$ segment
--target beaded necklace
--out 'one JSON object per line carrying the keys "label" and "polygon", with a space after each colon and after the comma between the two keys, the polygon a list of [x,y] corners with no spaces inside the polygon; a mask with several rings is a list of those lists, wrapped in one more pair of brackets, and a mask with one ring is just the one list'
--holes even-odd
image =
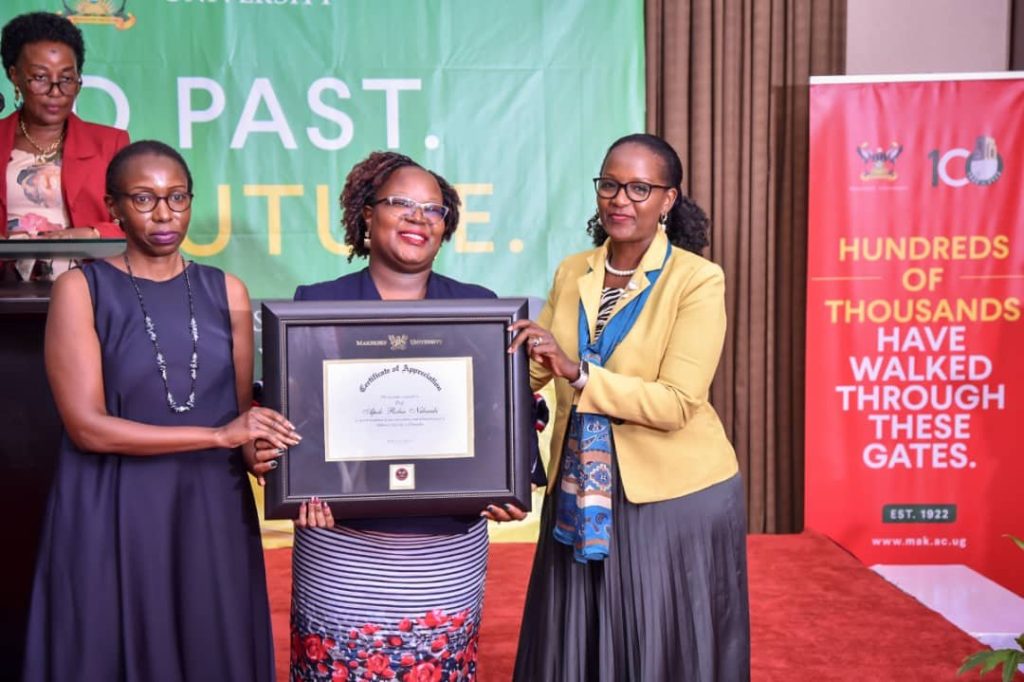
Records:
{"label": "beaded necklace", "polygon": [[627,277],[631,276],[635,273],[639,266],[626,270],[618,270],[612,266],[608,257],[605,258],[605,270],[612,275],[620,277]]}
{"label": "beaded necklace", "polygon": [[181,258],[190,314],[189,329],[192,340],[192,352],[189,367],[191,383],[188,401],[183,405],[179,405],[175,400],[170,390],[167,379],[167,365],[159,346],[155,325],[147,311],[141,291],[133,274],[127,255],[123,254],[123,259],[129,278],[136,293],[145,322],[146,330],[154,348],[157,366],[164,385],[167,403],[172,412],[183,413],[193,409],[195,402],[195,391],[198,368],[198,328],[195,316],[193,297],[187,267],[183,255]]}

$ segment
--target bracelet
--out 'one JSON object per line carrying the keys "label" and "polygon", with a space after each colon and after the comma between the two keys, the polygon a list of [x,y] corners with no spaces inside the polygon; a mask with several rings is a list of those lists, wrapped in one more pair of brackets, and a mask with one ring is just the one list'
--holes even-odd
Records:
{"label": "bracelet", "polygon": [[579,366],[579,374],[578,378],[570,383],[570,386],[576,390],[582,390],[589,380],[589,364],[586,360],[581,360]]}

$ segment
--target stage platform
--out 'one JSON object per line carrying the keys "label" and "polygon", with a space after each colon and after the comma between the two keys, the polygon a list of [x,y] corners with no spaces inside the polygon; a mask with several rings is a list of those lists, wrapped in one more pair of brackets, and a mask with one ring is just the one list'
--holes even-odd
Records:
{"label": "stage platform", "polygon": [[[998,674],[956,676],[956,671],[966,656],[981,649],[981,644],[949,620],[883,578],[823,536],[805,533],[796,535],[751,535],[748,540],[752,634],[752,678],[755,682],[896,681],[999,680]],[[532,543],[492,543],[480,649],[480,682],[508,682],[513,663],[521,613],[533,552]],[[266,550],[279,680],[287,680],[288,653],[288,613],[290,590],[290,548]],[[1020,673],[1013,679],[1024,681]]]}

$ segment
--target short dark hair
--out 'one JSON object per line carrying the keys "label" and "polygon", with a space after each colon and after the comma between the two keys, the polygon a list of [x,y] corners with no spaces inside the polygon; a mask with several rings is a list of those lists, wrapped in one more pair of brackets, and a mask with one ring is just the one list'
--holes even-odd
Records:
{"label": "short dark hair", "polygon": [[5,24],[0,35],[0,55],[5,72],[16,64],[25,45],[45,41],[61,43],[67,45],[73,52],[76,58],[77,68],[81,74],[85,60],[85,47],[83,37],[79,28],[66,18],[49,12],[31,12],[16,16]]}
{"label": "short dark hair", "polygon": [[141,156],[148,155],[160,156],[172,159],[180,165],[187,177],[187,189],[191,194],[193,187],[193,178],[186,162],[179,152],[172,147],[162,142],[155,140],[140,140],[126,146],[117,152],[108,165],[106,173],[106,194],[113,196],[123,192],[121,185],[126,166],[131,159]]}
{"label": "short dark hair", "polygon": [[[666,183],[677,190],[677,197],[667,216],[665,232],[671,244],[700,256],[709,243],[710,222],[705,212],[685,194],[682,188],[683,172],[682,164],[679,156],[672,146],[662,138],[654,135],[642,133],[628,135],[618,139],[607,150],[602,167],[613,150],[624,144],[636,144],[646,148],[658,156],[663,161],[667,175]],[[588,220],[587,231],[591,236],[595,245],[600,246],[608,237],[596,214]]]}
{"label": "short dark hair", "polygon": [[443,205],[449,209],[445,222],[443,240],[448,242],[458,225],[460,200],[456,191],[441,175],[423,167],[408,156],[395,152],[375,151],[352,168],[347,177],[340,198],[340,203],[343,215],[342,221],[345,231],[344,241],[352,248],[348,261],[357,256],[365,258],[370,254],[364,243],[367,230],[363,209],[374,201],[376,193],[398,168],[413,167],[430,173],[437,182],[441,190]]}

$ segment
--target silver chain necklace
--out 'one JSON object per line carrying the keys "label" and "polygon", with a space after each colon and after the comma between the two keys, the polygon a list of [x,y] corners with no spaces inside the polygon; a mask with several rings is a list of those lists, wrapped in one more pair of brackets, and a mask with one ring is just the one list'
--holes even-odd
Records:
{"label": "silver chain necklace", "polygon": [[159,346],[155,325],[146,309],[143,297],[133,273],[126,252],[123,257],[127,273],[137,296],[144,319],[147,333],[154,348],[157,367],[164,385],[167,403],[172,412],[183,413],[193,409],[195,402],[195,391],[198,368],[198,328],[195,316],[193,297],[186,262],[181,256],[184,279],[188,298],[189,314],[189,329],[192,342],[192,352],[189,367],[191,383],[188,401],[183,405],[179,405],[174,398],[170,390],[167,379],[167,365]]}

